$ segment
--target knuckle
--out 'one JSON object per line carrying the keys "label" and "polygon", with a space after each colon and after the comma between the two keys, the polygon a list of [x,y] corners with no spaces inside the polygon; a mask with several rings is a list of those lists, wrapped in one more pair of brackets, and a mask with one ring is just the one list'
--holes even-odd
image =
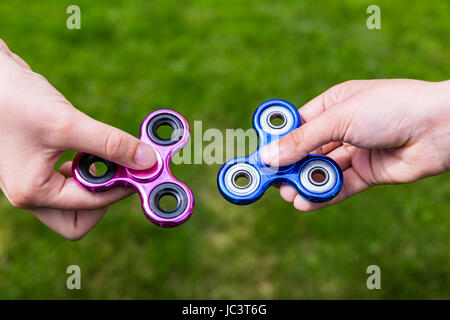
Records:
{"label": "knuckle", "polygon": [[73,113],[66,110],[59,110],[53,114],[49,114],[47,117],[48,120],[43,133],[50,145],[54,145],[63,144],[67,142],[67,138],[74,126],[73,121],[74,117]]}
{"label": "knuckle", "polygon": [[86,234],[86,232],[82,232],[78,230],[75,230],[68,232],[64,234],[63,233],[63,237],[70,241],[75,242],[81,240]]}
{"label": "knuckle", "polygon": [[293,148],[298,149],[304,142],[304,132],[302,128],[297,128],[299,129],[295,130],[288,134],[289,140],[288,140],[290,144]]}
{"label": "knuckle", "polygon": [[109,159],[116,159],[122,157],[127,148],[126,144],[126,140],[124,136],[124,135],[119,132],[115,131],[112,131],[107,138],[105,148],[106,148],[105,153]]}
{"label": "knuckle", "polygon": [[32,188],[24,187],[19,187],[21,188],[17,188],[10,193],[8,198],[10,202],[14,207],[22,209],[26,209],[32,207],[32,205],[34,201],[34,194],[31,189]]}
{"label": "knuckle", "polygon": [[72,128],[74,126],[73,121],[75,115],[70,108],[66,108],[66,104],[60,104],[60,101],[57,101],[57,104],[47,110],[43,110],[41,114],[43,119],[47,119],[46,120],[47,125],[45,127],[50,129],[54,133],[67,133],[68,129]]}
{"label": "knuckle", "polygon": [[331,135],[330,139],[334,141],[341,140],[341,139],[346,140],[347,140],[351,125],[352,119],[352,117],[347,115],[343,115],[343,113],[337,115],[336,116],[330,115],[330,120],[327,122],[331,123],[335,123],[334,124],[331,129]]}
{"label": "knuckle", "polygon": [[353,88],[360,86],[360,84],[362,80],[347,80],[347,81],[337,84],[326,91],[325,100],[326,109],[335,104],[344,101],[354,89]]}
{"label": "knuckle", "polygon": [[54,116],[54,118],[52,122],[53,130],[60,134],[61,134],[65,135],[73,126],[73,119],[69,113],[63,111],[58,113],[58,115]]}
{"label": "knuckle", "polygon": [[10,51],[8,47],[4,41],[0,38],[0,50],[7,54],[10,54]]}
{"label": "knuckle", "polygon": [[338,86],[343,87],[350,87],[355,85],[359,83],[361,81],[359,80],[348,80],[344,82],[338,85]]}
{"label": "knuckle", "polygon": [[351,79],[353,80],[348,80],[341,83],[337,84],[330,89],[336,92],[344,92],[349,89],[355,87],[359,87],[363,81],[368,81],[366,80],[357,80]]}
{"label": "knuckle", "polygon": [[[69,224],[60,234],[66,239],[70,241],[78,241],[82,239],[87,233],[90,230],[88,229],[83,228],[75,222]],[[77,215],[77,212],[75,212],[75,215]]]}

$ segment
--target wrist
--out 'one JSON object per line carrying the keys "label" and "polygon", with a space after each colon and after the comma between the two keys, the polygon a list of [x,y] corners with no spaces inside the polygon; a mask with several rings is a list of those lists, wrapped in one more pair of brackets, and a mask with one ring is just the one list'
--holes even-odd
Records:
{"label": "wrist", "polygon": [[433,102],[432,106],[434,111],[430,113],[431,124],[432,140],[439,152],[442,163],[443,171],[450,171],[450,79],[445,81],[433,83],[433,95],[431,98]]}

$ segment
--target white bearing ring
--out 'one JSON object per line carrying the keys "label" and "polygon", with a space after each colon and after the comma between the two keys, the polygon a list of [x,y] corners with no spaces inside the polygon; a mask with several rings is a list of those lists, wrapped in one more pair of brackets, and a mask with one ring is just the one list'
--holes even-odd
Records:
{"label": "white bearing ring", "polygon": [[[294,117],[291,111],[287,108],[278,105],[268,107],[261,112],[259,121],[262,129],[265,132],[272,135],[282,135],[292,130],[294,123]],[[277,126],[272,124],[270,120],[274,117],[278,117],[283,119],[283,123]]]}
{"label": "white bearing ring", "polygon": [[[249,164],[243,163],[237,163],[229,168],[226,172],[224,176],[224,182],[227,189],[234,194],[240,196],[245,196],[250,194],[256,190],[259,186],[260,182],[260,175],[256,168]],[[246,177],[248,180],[248,184],[245,186],[238,186],[236,183],[237,178],[242,176]]]}
{"label": "white bearing ring", "polygon": [[[331,190],[335,185],[337,180],[337,176],[335,171],[332,165],[325,161],[321,160],[312,160],[305,165],[302,169],[300,173],[300,180],[304,188],[310,192],[317,193],[324,193]],[[324,181],[314,181],[312,175],[316,170],[320,172],[324,177]]]}

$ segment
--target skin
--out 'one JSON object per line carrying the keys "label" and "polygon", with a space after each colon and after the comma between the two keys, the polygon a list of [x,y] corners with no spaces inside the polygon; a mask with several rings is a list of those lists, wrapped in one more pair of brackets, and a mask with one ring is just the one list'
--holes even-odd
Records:
{"label": "skin", "polygon": [[[300,110],[304,123],[301,127],[277,142],[261,150],[262,159],[270,165],[286,165],[297,161],[309,153],[325,154],[336,160],[344,172],[344,186],[339,195],[329,203],[315,204],[306,201],[287,185],[280,186],[281,196],[287,201],[292,202],[298,210],[309,211],[341,201],[374,185],[404,183],[449,171],[450,164],[450,81],[435,83],[412,80],[371,80],[345,82],[328,90],[308,103]],[[9,50],[5,43],[0,38],[0,188],[14,207],[27,209],[46,225],[67,239],[77,240],[83,237],[105,214],[109,205],[131,194],[132,190],[118,187],[106,192],[92,193],[81,189],[75,182],[71,174],[71,162],[64,163],[58,170],[54,170],[55,164],[64,150],[76,150],[90,153],[134,169],[148,169],[156,163],[156,155],[151,148],[125,132],[97,121],[80,112],[42,76],[33,72],[26,62]]]}
{"label": "skin", "polygon": [[283,199],[294,204],[295,208],[301,211],[311,211],[340,202],[375,185],[408,183],[427,177],[443,173],[450,170],[450,81],[438,82],[430,82],[402,79],[390,80],[354,80],[336,85],[307,103],[299,110],[304,122],[301,126],[278,141],[262,149],[261,156],[264,162],[274,166],[294,163],[310,153],[327,155],[336,161],[343,171],[344,180],[343,187],[338,196],[329,202],[317,204],[306,201],[289,185],[280,185],[280,194]]}
{"label": "skin", "polygon": [[94,193],[82,189],[75,182],[71,173],[72,162],[65,163],[57,170],[53,169],[64,150],[76,150],[90,153],[134,169],[148,169],[156,163],[156,153],[147,145],[142,143],[136,138],[120,130],[92,119],[78,110],[42,76],[32,71],[26,62],[9,50],[5,43],[0,38],[0,188],[13,206],[28,210],[47,226],[67,239],[77,240],[84,236],[105,214],[109,205],[131,194],[132,190],[118,187],[106,192]]}

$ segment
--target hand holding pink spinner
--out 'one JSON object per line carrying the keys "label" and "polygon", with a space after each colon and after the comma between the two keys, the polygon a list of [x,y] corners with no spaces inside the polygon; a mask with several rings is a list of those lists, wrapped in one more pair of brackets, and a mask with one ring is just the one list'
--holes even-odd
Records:
{"label": "hand holding pink spinner", "polygon": [[[149,220],[160,227],[172,227],[184,223],[192,213],[194,205],[194,199],[191,190],[183,183],[175,178],[170,171],[170,163],[172,155],[183,148],[190,137],[189,126],[183,116],[173,110],[161,109],[149,114],[142,123],[140,140],[151,146],[157,154],[157,163],[151,168],[147,170],[136,170],[127,168],[115,163],[87,153],[78,153],[74,160],[72,169],[75,180],[80,186],[90,191],[94,192],[107,190],[117,185],[132,186],[140,196],[144,213]],[[167,195],[174,197],[178,201],[175,209],[169,211],[162,208],[160,204],[161,198]],[[91,164],[103,162],[107,168],[106,172],[100,176],[93,175],[90,171]],[[157,129],[164,125],[170,126],[174,131],[170,139],[161,138],[157,133]]]}

